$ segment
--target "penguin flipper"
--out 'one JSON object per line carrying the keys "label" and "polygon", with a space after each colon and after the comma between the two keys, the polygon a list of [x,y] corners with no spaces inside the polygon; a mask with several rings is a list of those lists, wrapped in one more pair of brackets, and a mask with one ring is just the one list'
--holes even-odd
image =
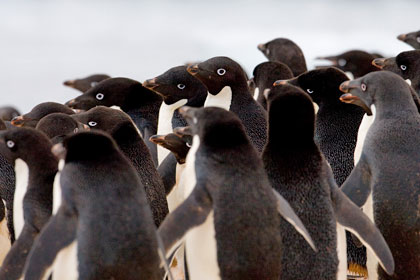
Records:
{"label": "penguin flipper", "polygon": [[[370,184],[371,174],[369,166],[366,161],[363,154],[362,154],[361,158],[341,187],[342,192],[348,196],[358,207],[362,207],[366,202],[371,192],[371,186]],[[334,180],[333,177],[331,179],[331,175],[329,175],[329,181]]]}
{"label": "penguin flipper", "polygon": [[183,238],[189,230],[204,223],[212,209],[212,204],[210,196],[205,189],[197,185],[187,199],[165,218],[158,230],[158,233],[162,239],[163,245],[166,252],[166,256],[170,255],[174,249],[176,249]]}
{"label": "penguin flipper", "polygon": [[315,252],[317,252],[318,251],[309,233],[303,224],[299,217],[298,217],[293,209],[284,197],[279,194],[275,189],[272,189],[275,197],[277,200],[277,209],[281,216],[295,228],[302,236],[308,243]]}
{"label": "penguin flipper", "polygon": [[41,279],[45,279],[51,271],[50,270],[59,251],[72,243],[76,239],[77,221],[77,217],[72,213],[64,209],[62,204],[56,215],[52,216],[49,221],[44,227],[34,244],[29,254],[24,271],[24,280]]}
{"label": "penguin flipper", "polygon": [[379,230],[373,222],[337,187],[337,185],[331,186],[332,201],[337,221],[349,231],[357,236],[367,248],[369,248],[376,256],[380,264],[389,275],[393,274],[395,265],[391,251],[387,243]]}
{"label": "penguin flipper", "polygon": [[162,179],[165,188],[165,192],[167,196],[172,190],[176,183],[176,168],[177,162],[175,157],[174,154],[170,153],[165,158],[160,165],[159,165],[157,170]]}
{"label": "penguin flipper", "polygon": [[23,272],[25,261],[37,235],[38,235],[38,231],[30,225],[25,224],[19,237],[13,244],[4,261],[2,267],[0,271],[0,279],[19,279]]}

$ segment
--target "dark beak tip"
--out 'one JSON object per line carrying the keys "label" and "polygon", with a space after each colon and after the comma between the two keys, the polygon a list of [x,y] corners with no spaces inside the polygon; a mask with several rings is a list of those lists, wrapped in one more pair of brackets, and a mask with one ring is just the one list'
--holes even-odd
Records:
{"label": "dark beak tip", "polygon": [[401,34],[397,36],[397,39],[403,41],[405,41],[406,37],[406,34]]}

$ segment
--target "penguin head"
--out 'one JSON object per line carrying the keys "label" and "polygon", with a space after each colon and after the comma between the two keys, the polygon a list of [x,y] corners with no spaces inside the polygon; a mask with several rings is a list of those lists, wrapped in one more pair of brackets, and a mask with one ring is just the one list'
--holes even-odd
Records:
{"label": "penguin head", "polygon": [[75,113],[70,108],[62,104],[53,102],[45,102],[37,105],[28,113],[14,118],[11,122],[12,125],[19,127],[30,127],[35,128],[39,120],[48,115],[52,113],[62,113],[70,115]]}
{"label": "penguin head", "polygon": [[193,65],[187,66],[187,71],[192,75],[203,83],[207,88],[210,93],[214,95],[218,94],[225,86],[235,87],[239,86],[241,87],[248,88],[247,83],[247,78],[245,73],[242,68],[238,63],[227,57],[214,57],[203,62]]}
{"label": "penguin head", "polygon": [[286,64],[278,62],[274,62],[268,61],[270,62],[265,62],[261,63],[254,68],[253,73],[253,80],[257,88],[258,86],[262,90],[267,88],[271,88],[273,84],[276,80],[285,80],[293,78],[293,74],[289,67]]}
{"label": "penguin head", "polygon": [[192,135],[198,135],[200,139],[200,142],[208,146],[216,148],[229,148],[249,143],[249,142],[242,124],[238,117],[233,113],[222,108],[214,107],[193,108],[186,106],[179,108],[180,113],[187,121],[191,129]]}
{"label": "penguin head", "polygon": [[268,114],[269,118],[268,132],[269,138],[274,138],[278,141],[285,143],[299,143],[308,141],[313,142],[314,132],[315,113],[311,98],[299,88],[287,83],[286,83],[273,87],[267,95]]}
{"label": "penguin head", "polygon": [[344,93],[339,99],[343,102],[358,105],[366,111],[367,115],[373,115],[370,106],[376,102],[386,99],[396,99],[401,98],[389,92],[390,90],[398,88],[398,91],[402,91],[406,90],[408,95],[411,96],[410,86],[400,77],[394,73],[387,71],[379,71],[370,73],[360,78],[350,81],[343,82],[340,86],[340,90]]}
{"label": "penguin head", "polygon": [[65,136],[85,130],[89,130],[89,127],[75,120],[70,116],[66,114],[60,113],[52,113],[42,118],[37,124],[36,129],[46,134],[51,140],[55,144],[63,140]]}
{"label": "penguin head", "polygon": [[387,58],[378,58],[373,60],[372,64],[378,68],[384,70],[390,71],[394,73],[399,75],[405,79],[412,79],[417,78],[420,67],[420,50],[414,50],[410,51],[402,52],[395,57]]}
{"label": "penguin head", "polygon": [[32,128],[13,128],[8,130],[0,131],[0,153],[13,165],[16,159],[20,158],[26,162],[33,162],[34,164],[47,155],[51,154],[51,150],[52,144],[48,137],[43,133]]}
{"label": "penguin head", "polygon": [[204,85],[197,79],[191,76],[187,71],[187,66],[183,66],[173,67],[161,75],[143,82],[143,86],[157,93],[162,97],[164,102],[168,105],[173,104],[180,100],[184,99],[188,100],[194,98],[197,94],[201,93],[206,94],[206,89]]}
{"label": "penguin head", "polygon": [[166,135],[155,135],[151,136],[149,140],[154,143],[163,147],[171,151],[175,155],[177,162],[181,164],[185,163],[186,157],[189,150],[192,144],[192,135],[185,134],[181,133],[170,133]]}
{"label": "penguin head", "polygon": [[0,132],[2,130],[6,130],[7,128],[3,120],[0,119]]}
{"label": "penguin head", "polygon": [[122,109],[137,105],[142,102],[145,103],[152,99],[162,99],[149,90],[145,88],[137,81],[126,78],[110,78],[100,82],[95,86],[76,98],[71,100],[65,104],[71,108],[85,111],[97,106],[105,106],[109,107],[114,106],[120,106]]}
{"label": "penguin head", "polygon": [[402,34],[397,37],[397,39],[401,41],[406,43],[416,49],[420,49],[420,31],[416,31],[418,32],[411,32],[406,34]]}
{"label": "penguin head", "polygon": [[81,79],[67,80],[63,82],[63,85],[73,88],[82,92],[85,92],[91,88],[95,86],[100,82],[106,79],[110,78],[111,77],[105,74],[94,74],[96,75],[91,75],[87,77]]}
{"label": "penguin head", "polygon": [[10,106],[2,106],[4,107],[0,107],[0,119],[4,121],[10,121],[14,118],[19,116],[20,115],[19,111],[15,108]]}
{"label": "penguin head", "polygon": [[339,102],[339,98],[341,95],[339,88],[340,84],[349,79],[344,72],[334,67],[329,67],[320,69],[312,70],[304,73],[295,78],[285,81],[276,81],[274,84],[275,86],[286,82],[292,85],[299,87],[304,91],[311,97],[313,101],[319,105],[323,102]]}

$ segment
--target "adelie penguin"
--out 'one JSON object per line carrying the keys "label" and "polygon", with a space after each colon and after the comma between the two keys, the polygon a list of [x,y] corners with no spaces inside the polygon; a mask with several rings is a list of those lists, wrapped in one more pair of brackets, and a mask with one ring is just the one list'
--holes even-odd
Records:
{"label": "adelie penguin", "polygon": [[246,132],[254,146],[261,152],[266,142],[266,113],[263,107],[256,102],[249,91],[245,73],[238,63],[227,57],[215,57],[198,64],[192,65],[187,68],[188,72],[203,83],[207,88],[208,92],[206,100],[204,104],[205,107],[214,106],[229,110],[236,114],[243,123]]}
{"label": "adelie penguin", "polygon": [[[161,75],[143,82],[143,86],[155,92],[163,98],[163,101],[160,107],[157,134],[161,135],[165,135],[172,132],[173,128],[187,126],[186,122],[179,113],[177,109],[185,105],[193,107],[203,107],[207,94],[207,89],[201,82],[190,75],[187,71],[187,66],[178,66],[170,69]],[[158,161],[160,165],[169,154],[169,150],[168,150],[158,145]]]}
{"label": "adelie penguin", "polygon": [[405,34],[401,34],[396,38],[399,40],[411,46],[415,49],[420,49],[420,31],[415,31],[417,32],[412,32]]}
{"label": "adelie penguin", "polygon": [[52,217],[32,248],[25,269],[25,279],[45,279],[52,271],[53,279],[162,279],[163,276],[159,268],[160,262],[158,252],[159,242],[152,216],[141,181],[136,171],[127,158],[122,154],[113,140],[103,132],[80,132],[65,139],[63,143],[55,145],[53,150],[56,155],[66,160],[61,175],[62,201],[57,214]]}
{"label": "adelie penguin", "polygon": [[373,60],[372,64],[378,68],[383,70],[387,70],[396,73],[404,79],[409,81],[407,82],[413,87],[419,97],[420,95],[420,50],[414,50],[412,51],[402,52],[395,57],[387,58],[380,58]]}
{"label": "adelie penguin", "polygon": [[105,74],[94,74],[83,78],[71,80],[67,80],[63,82],[63,85],[73,88],[84,93],[85,92],[91,88],[95,86],[100,82],[106,79],[110,78],[110,76]]}
{"label": "adelie penguin", "polygon": [[92,129],[97,129],[102,130],[110,134],[113,138],[122,152],[131,162],[135,168],[145,188],[146,195],[151,208],[156,226],[160,224],[168,213],[168,207],[166,199],[165,190],[161,179],[153,163],[150,153],[133,122],[127,114],[120,110],[110,108],[102,106],[97,106],[86,112],[73,115],[72,118],[83,124],[88,126]]}
{"label": "adelie penguin", "polygon": [[89,126],[78,122],[70,116],[66,114],[60,113],[53,113],[46,116],[39,121],[36,127],[37,130],[41,131],[47,135],[50,139],[53,144],[56,144],[60,142],[68,135],[81,131],[85,130],[89,130]]}
{"label": "adelie penguin", "polygon": [[346,197],[336,184],[330,167],[324,158],[314,140],[315,115],[311,100],[302,90],[294,86],[285,84],[274,87],[268,94],[268,108],[269,118],[268,141],[262,156],[265,168],[272,187],[286,199],[305,225],[318,248],[318,253],[308,249],[304,241],[289,224],[282,224],[284,250],[282,260],[282,272],[281,279],[346,279],[346,257],[344,231],[344,227],[357,235],[373,250],[389,273],[393,274],[394,264],[391,252],[378,229],[360,209]]}
{"label": "adelie penguin", "polygon": [[286,64],[292,71],[294,76],[297,76],[307,71],[306,61],[303,53],[299,46],[291,40],[284,38],[278,38],[270,41],[264,44],[259,44],[258,49],[271,61],[280,62]]}
{"label": "adelie penguin", "polygon": [[340,87],[345,94],[340,98],[343,102],[356,104],[365,109],[367,113],[371,114],[371,107],[376,107],[376,116],[365,140],[361,157],[354,169],[341,188],[356,205],[370,211],[369,215],[381,231],[392,251],[395,261],[395,272],[393,276],[386,275],[382,268],[378,268],[376,263],[368,253],[368,260],[369,279],[417,279],[420,274],[420,240],[419,236],[420,228],[419,206],[420,200],[420,152],[418,145],[420,138],[420,116],[411,95],[410,87],[397,75],[387,71],[371,73],[351,82],[344,82]]}
{"label": "adelie penguin", "polygon": [[18,127],[30,127],[35,128],[39,120],[48,115],[52,113],[63,113],[69,115],[76,113],[74,111],[65,105],[53,102],[45,102],[37,105],[33,108],[30,112],[12,119],[11,124]]}
{"label": "adelie penguin", "polygon": [[[283,249],[281,242],[280,214],[293,224],[313,247],[312,241],[305,228],[285,199],[271,188],[258,153],[251,143],[239,118],[232,113],[220,108],[213,107],[198,109],[182,107],[181,112],[191,127],[194,137],[192,146],[187,156],[187,164],[185,172],[189,172],[191,183],[188,187],[186,200],[165,219],[158,231],[168,255],[185,239],[186,243],[186,255],[190,279],[275,279],[279,279],[281,267],[279,261],[282,251],[287,249],[287,243]],[[304,246],[311,246],[305,242]]]}
{"label": "adelie penguin", "polygon": [[100,105],[109,107],[114,106],[118,106],[131,117],[135,124],[138,128],[143,138],[145,143],[151,152],[152,158],[157,167],[157,149],[155,144],[149,141],[150,136],[157,134],[157,125],[160,106],[162,102],[162,98],[150,90],[144,87],[137,81],[126,78],[110,78],[99,83],[85,93],[67,102],[66,105],[74,109],[87,110]]}
{"label": "adelie penguin", "polygon": [[6,121],[10,121],[14,118],[19,116],[20,114],[20,112],[15,108],[11,106],[2,106],[4,107],[0,107],[0,120]]}
{"label": "adelie penguin", "polygon": [[10,162],[14,164],[16,176],[16,185],[14,195],[14,200],[13,215],[16,240],[3,263],[0,272],[0,279],[19,279],[22,274],[26,259],[33,244],[40,232],[51,216],[52,210],[52,193],[54,179],[58,168],[58,161],[51,152],[52,145],[47,136],[42,133],[31,128],[16,128],[11,130],[5,131],[0,133],[0,151]]}
{"label": "adelie penguin", "polygon": [[365,75],[371,72],[379,70],[372,65],[372,61],[376,58],[383,57],[376,54],[370,53],[360,50],[352,50],[333,56],[329,56],[319,57],[316,59],[323,60],[327,60],[331,62],[333,66],[345,72],[350,72],[354,78],[358,78]]}
{"label": "adelie penguin", "polygon": [[286,64],[278,62],[263,62],[256,66],[253,71],[253,76],[252,81],[255,85],[254,94],[254,98],[258,103],[262,105],[264,109],[268,109],[267,108],[266,100],[264,94],[272,88],[274,82],[278,80],[285,80],[293,78],[293,74],[289,67]]}

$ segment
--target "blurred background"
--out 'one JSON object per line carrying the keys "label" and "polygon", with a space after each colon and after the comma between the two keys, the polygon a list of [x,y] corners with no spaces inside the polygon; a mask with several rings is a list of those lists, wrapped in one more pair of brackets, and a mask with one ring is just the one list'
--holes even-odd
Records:
{"label": "blurred background", "polygon": [[286,37],[296,42],[303,50],[309,68],[314,68],[316,56],[337,54],[350,49],[359,49],[378,52],[386,56],[392,56],[412,48],[396,39],[397,34],[420,30],[420,1],[414,0],[385,1],[373,0],[354,0],[350,1],[330,0],[319,1],[303,0],[284,1],[266,0],[251,1],[227,0],[200,1],[196,0],[163,0],[157,1],[107,0],[0,0],[0,105],[14,105],[24,114],[38,103],[46,101],[64,102],[78,95],[78,91],[63,86],[62,81],[81,77],[96,73],[105,73],[114,77],[123,76],[142,81],[160,74],[169,68],[187,62],[204,60],[214,56],[223,55],[228,56],[239,62],[250,75],[258,63],[266,60],[262,53],[257,50],[257,45],[278,37]]}

